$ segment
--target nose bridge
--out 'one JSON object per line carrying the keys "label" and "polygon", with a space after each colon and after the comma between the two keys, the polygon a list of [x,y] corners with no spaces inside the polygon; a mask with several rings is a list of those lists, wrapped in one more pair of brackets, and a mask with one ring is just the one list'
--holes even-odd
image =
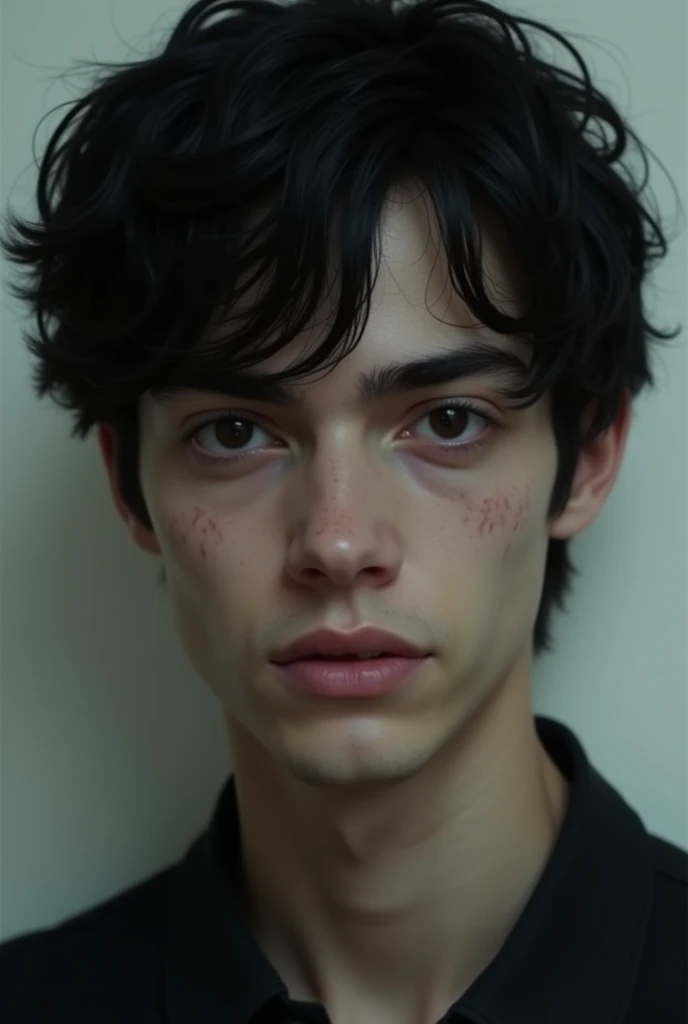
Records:
{"label": "nose bridge", "polygon": [[370,479],[370,467],[366,458],[355,445],[349,444],[347,450],[341,443],[337,448],[324,451],[314,459],[311,467],[312,481],[316,495],[320,495],[321,500],[317,502],[316,513],[320,517],[329,509],[337,516],[350,516],[353,509],[358,506],[357,497],[367,493],[371,498]]}
{"label": "nose bridge", "polygon": [[340,437],[318,447],[306,465],[291,497],[296,505],[288,556],[290,573],[304,577],[327,577],[339,583],[351,582],[360,572],[373,572],[378,579],[386,578],[398,568],[400,549],[397,532],[391,517],[389,504],[382,500],[380,469],[366,454],[364,447],[348,438]]}
{"label": "nose bridge", "polygon": [[306,470],[307,478],[302,514],[305,528],[314,539],[321,538],[325,544],[351,541],[357,536],[360,544],[368,532],[374,528],[377,511],[377,489],[372,466],[358,445],[348,444],[345,451],[341,444],[333,450],[333,446],[316,454]]}

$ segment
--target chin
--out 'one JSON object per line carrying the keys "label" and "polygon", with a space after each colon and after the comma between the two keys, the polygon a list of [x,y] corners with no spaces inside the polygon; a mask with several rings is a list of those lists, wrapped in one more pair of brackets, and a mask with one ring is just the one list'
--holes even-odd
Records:
{"label": "chin", "polygon": [[380,743],[375,745],[361,741],[360,737],[354,738],[349,737],[348,742],[330,743],[308,751],[301,748],[296,756],[284,755],[280,760],[292,776],[310,785],[330,788],[387,786],[401,783],[415,776],[431,758],[431,753],[411,752],[402,738],[395,744],[387,744],[385,750]]}

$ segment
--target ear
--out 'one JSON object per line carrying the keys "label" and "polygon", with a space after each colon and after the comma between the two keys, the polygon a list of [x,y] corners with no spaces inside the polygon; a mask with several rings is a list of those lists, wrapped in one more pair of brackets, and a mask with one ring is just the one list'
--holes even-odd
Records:
{"label": "ear", "polygon": [[108,477],[111,494],[118,513],[138,547],[149,554],[160,555],[161,550],[154,532],[148,528],[135,517],[124,501],[121,491],[119,478],[117,454],[118,439],[115,429],[105,424],[98,424],[98,442]]}
{"label": "ear", "polygon": [[550,522],[549,536],[558,539],[567,539],[579,533],[590,525],[596,519],[615,483],[619,473],[627,441],[631,419],[631,397],[627,392],[622,406],[616,418],[609,428],[580,452],[570,497],[564,510]]}

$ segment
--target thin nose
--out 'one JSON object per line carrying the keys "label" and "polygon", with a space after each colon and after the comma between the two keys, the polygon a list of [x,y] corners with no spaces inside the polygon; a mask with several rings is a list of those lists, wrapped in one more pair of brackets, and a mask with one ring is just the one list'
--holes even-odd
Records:
{"label": "thin nose", "polygon": [[397,529],[371,493],[369,479],[355,486],[350,474],[344,474],[331,464],[324,486],[315,487],[316,495],[313,500],[303,493],[300,499],[305,505],[300,512],[298,525],[289,541],[287,555],[287,571],[292,578],[305,585],[322,589],[333,586],[348,587],[355,585],[382,586],[390,582],[398,573],[401,562],[401,545]]}

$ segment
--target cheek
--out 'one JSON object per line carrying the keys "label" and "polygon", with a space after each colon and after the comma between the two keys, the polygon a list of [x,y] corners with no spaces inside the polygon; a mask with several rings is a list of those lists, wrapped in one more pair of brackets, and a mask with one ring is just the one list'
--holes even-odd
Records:
{"label": "cheek", "polygon": [[533,526],[537,518],[537,510],[532,487],[528,484],[521,488],[497,489],[488,493],[460,492],[457,498],[462,536],[473,543],[480,542],[480,547],[486,546],[506,557],[513,548],[517,548],[531,536]]}
{"label": "cheek", "polygon": [[496,533],[500,536],[511,535],[518,533],[533,504],[530,488],[528,484],[523,492],[514,489],[510,492],[502,493],[498,491],[487,496],[461,495],[463,522],[474,528],[476,536],[483,537]]}
{"label": "cheek", "polygon": [[[455,560],[463,569],[456,598],[475,636],[476,649],[486,664],[519,646],[526,635],[531,635],[540,598],[547,545],[545,496],[532,480],[525,484],[492,489],[485,493],[464,493],[460,499],[455,531],[461,535],[456,539]],[[501,641],[495,643],[496,623]]]}
{"label": "cheek", "polygon": [[190,508],[176,512],[168,511],[159,518],[158,531],[162,546],[169,583],[170,597],[179,635],[192,665],[203,679],[212,680],[215,669],[213,661],[214,639],[218,621],[226,612],[221,582],[225,574],[219,571],[223,561],[221,550],[228,531],[226,524],[208,509],[195,503]]}
{"label": "cheek", "polygon": [[214,515],[208,509],[196,504],[189,510],[171,515],[165,524],[164,531],[173,560],[188,568],[201,568],[215,564],[224,540],[224,529]]}

